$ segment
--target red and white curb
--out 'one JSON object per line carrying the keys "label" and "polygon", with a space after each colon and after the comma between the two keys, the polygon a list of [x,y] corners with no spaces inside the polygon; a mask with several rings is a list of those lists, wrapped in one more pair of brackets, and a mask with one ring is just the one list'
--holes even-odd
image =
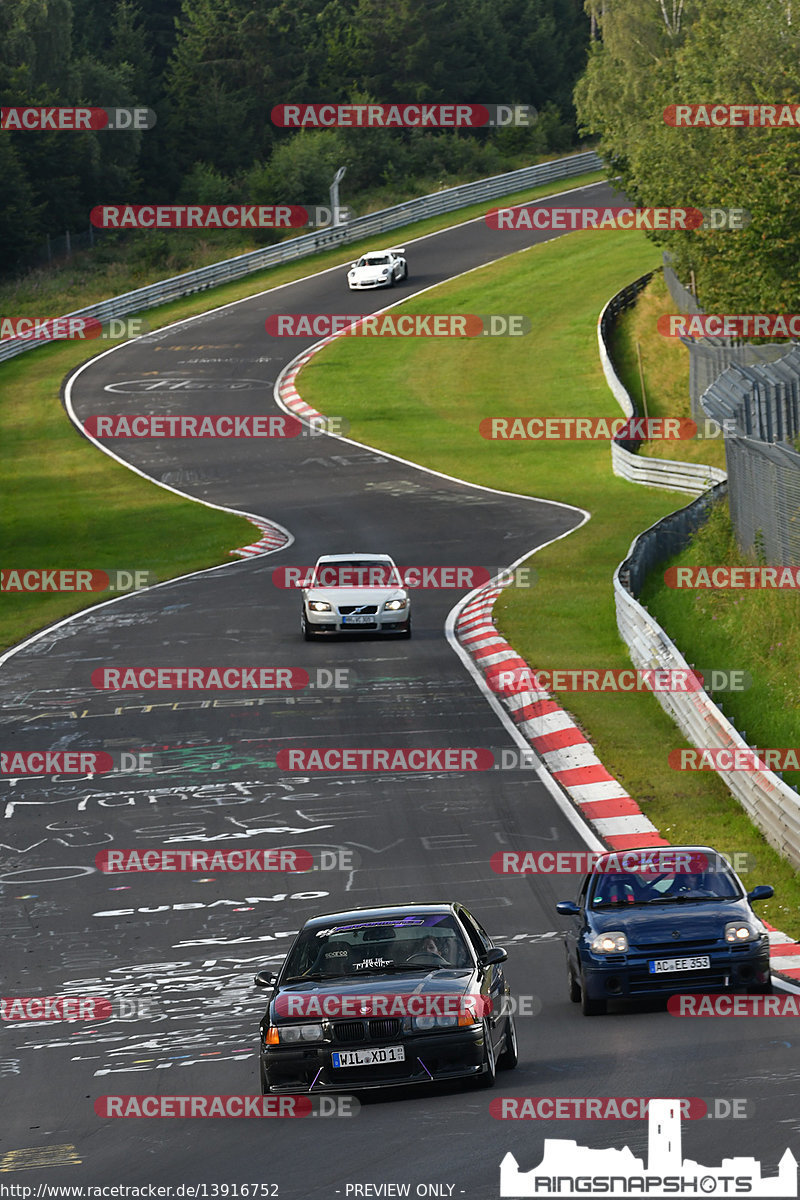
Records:
{"label": "red and white curb", "polygon": [[501,587],[489,584],[463,606],[456,622],[456,636],[483,674],[493,693],[497,696],[550,773],[577,806],[599,836],[614,850],[669,844],[621,785],[603,766],[590,743],[567,712],[560,707],[547,692],[528,689],[517,690],[518,684],[501,682],[502,673],[530,672],[530,668],[497,631],[490,614]]}
{"label": "red and white curb", "polygon": [[[498,683],[501,672],[523,670],[532,674],[531,669],[498,632],[490,616],[495,602],[504,585],[490,583],[469,599],[458,614],[455,628],[458,639],[545,766],[597,834],[612,849],[622,850],[637,847],[670,845],[619,782],[605,769],[590,743],[569,715],[545,691],[519,690]],[[300,418],[325,420],[324,415],[305,402],[296,387],[296,378],[303,366],[341,333],[326,338],[294,362],[281,382],[278,394],[283,405]],[[800,944],[764,922],[770,931],[770,969],[800,982]]]}
{"label": "red and white curb", "polygon": [[243,558],[256,556],[272,551],[289,543],[289,536],[287,531],[271,522],[248,515],[248,520],[262,533],[262,537],[257,541],[244,547],[229,551],[229,555],[235,555]]}

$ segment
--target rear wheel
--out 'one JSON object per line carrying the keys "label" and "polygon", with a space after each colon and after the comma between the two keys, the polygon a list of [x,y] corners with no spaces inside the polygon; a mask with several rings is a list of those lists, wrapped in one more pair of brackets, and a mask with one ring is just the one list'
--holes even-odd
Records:
{"label": "rear wheel", "polygon": [[517,1066],[518,1060],[518,1047],[515,1026],[513,1017],[510,1013],[507,1018],[506,1037],[503,1051],[497,1061],[497,1069],[506,1070],[512,1069]]}
{"label": "rear wheel", "polygon": [[595,999],[588,996],[585,978],[582,974],[581,979],[581,1009],[583,1014],[587,1016],[601,1015],[606,1012],[606,999]]}

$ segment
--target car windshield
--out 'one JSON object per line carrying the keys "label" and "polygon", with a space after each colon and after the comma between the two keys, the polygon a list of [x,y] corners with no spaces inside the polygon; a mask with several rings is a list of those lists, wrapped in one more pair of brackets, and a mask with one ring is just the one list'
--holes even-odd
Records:
{"label": "car windshield", "polygon": [[377,587],[399,587],[403,585],[396,566],[388,560],[354,560],[325,561],[317,564],[312,582],[313,587],[347,587],[354,588]]}
{"label": "car windshield", "polygon": [[724,901],[740,898],[741,892],[732,874],[725,869],[715,871],[695,872],[673,872],[657,874],[641,873],[617,873],[597,874],[591,886],[590,907],[594,909],[620,906],[692,902]]}
{"label": "car windshield", "polygon": [[377,266],[388,265],[390,262],[390,256],[386,255],[371,255],[362,257],[359,261],[359,266]]}
{"label": "car windshield", "polygon": [[327,979],[415,969],[425,971],[469,967],[472,961],[464,938],[452,915],[439,913],[429,914],[422,913],[411,916],[400,915],[336,923],[303,931],[289,953],[281,979],[283,983],[308,979]]}

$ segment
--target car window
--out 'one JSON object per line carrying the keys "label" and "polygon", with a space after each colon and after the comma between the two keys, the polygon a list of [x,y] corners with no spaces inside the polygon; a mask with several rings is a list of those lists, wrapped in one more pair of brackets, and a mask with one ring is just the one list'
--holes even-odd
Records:
{"label": "car window", "polygon": [[320,975],[325,978],[403,967],[462,967],[470,964],[468,949],[456,923],[449,914],[422,914],[410,918],[401,916],[352,922],[303,931],[290,951],[281,978],[302,978],[308,975]]}
{"label": "car window", "polygon": [[461,910],[461,918],[467,933],[477,956],[483,955],[487,950],[491,949],[492,944],[485,932],[481,930],[474,918],[465,910]]}
{"label": "car window", "polygon": [[391,562],[371,560],[354,560],[327,561],[316,565],[312,585],[319,587],[374,587],[403,586],[396,567]]}

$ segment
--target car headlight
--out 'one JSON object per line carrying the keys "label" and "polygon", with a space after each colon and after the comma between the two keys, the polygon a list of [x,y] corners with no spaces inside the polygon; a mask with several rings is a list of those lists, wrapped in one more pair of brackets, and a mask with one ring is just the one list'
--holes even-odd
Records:
{"label": "car headlight", "polygon": [[329,602],[320,600],[311,600],[308,605],[310,611],[321,612],[331,611],[331,605]]}
{"label": "car headlight", "polygon": [[384,267],[382,270],[382,274],[384,277],[388,277],[391,273],[391,268],[389,267]]}
{"label": "car headlight", "polygon": [[724,935],[725,941],[729,943],[740,944],[749,941],[756,940],[758,936],[756,932],[750,925],[745,922],[729,922],[725,927]]}
{"label": "car headlight", "polygon": [[[459,1017],[455,1015],[430,1015],[426,1016],[411,1016],[404,1018],[404,1032],[428,1032],[435,1029],[456,1028],[462,1023]],[[470,1020],[463,1023],[473,1023],[470,1013]]]}
{"label": "car headlight", "polygon": [[628,952],[628,942],[627,935],[621,931],[608,931],[595,936],[590,945],[592,952],[600,954],[616,954]]}
{"label": "car headlight", "polygon": [[320,1023],[311,1024],[279,1026],[270,1026],[266,1039],[267,1044],[296,1044],[300,1042],[323,1041],[323,1029]]}
{"label": "car headlight", "polygon": [[407,599],[402,598],[387,601],[384,605],[384,611],[395,611],[404,609],[407,605]]}

